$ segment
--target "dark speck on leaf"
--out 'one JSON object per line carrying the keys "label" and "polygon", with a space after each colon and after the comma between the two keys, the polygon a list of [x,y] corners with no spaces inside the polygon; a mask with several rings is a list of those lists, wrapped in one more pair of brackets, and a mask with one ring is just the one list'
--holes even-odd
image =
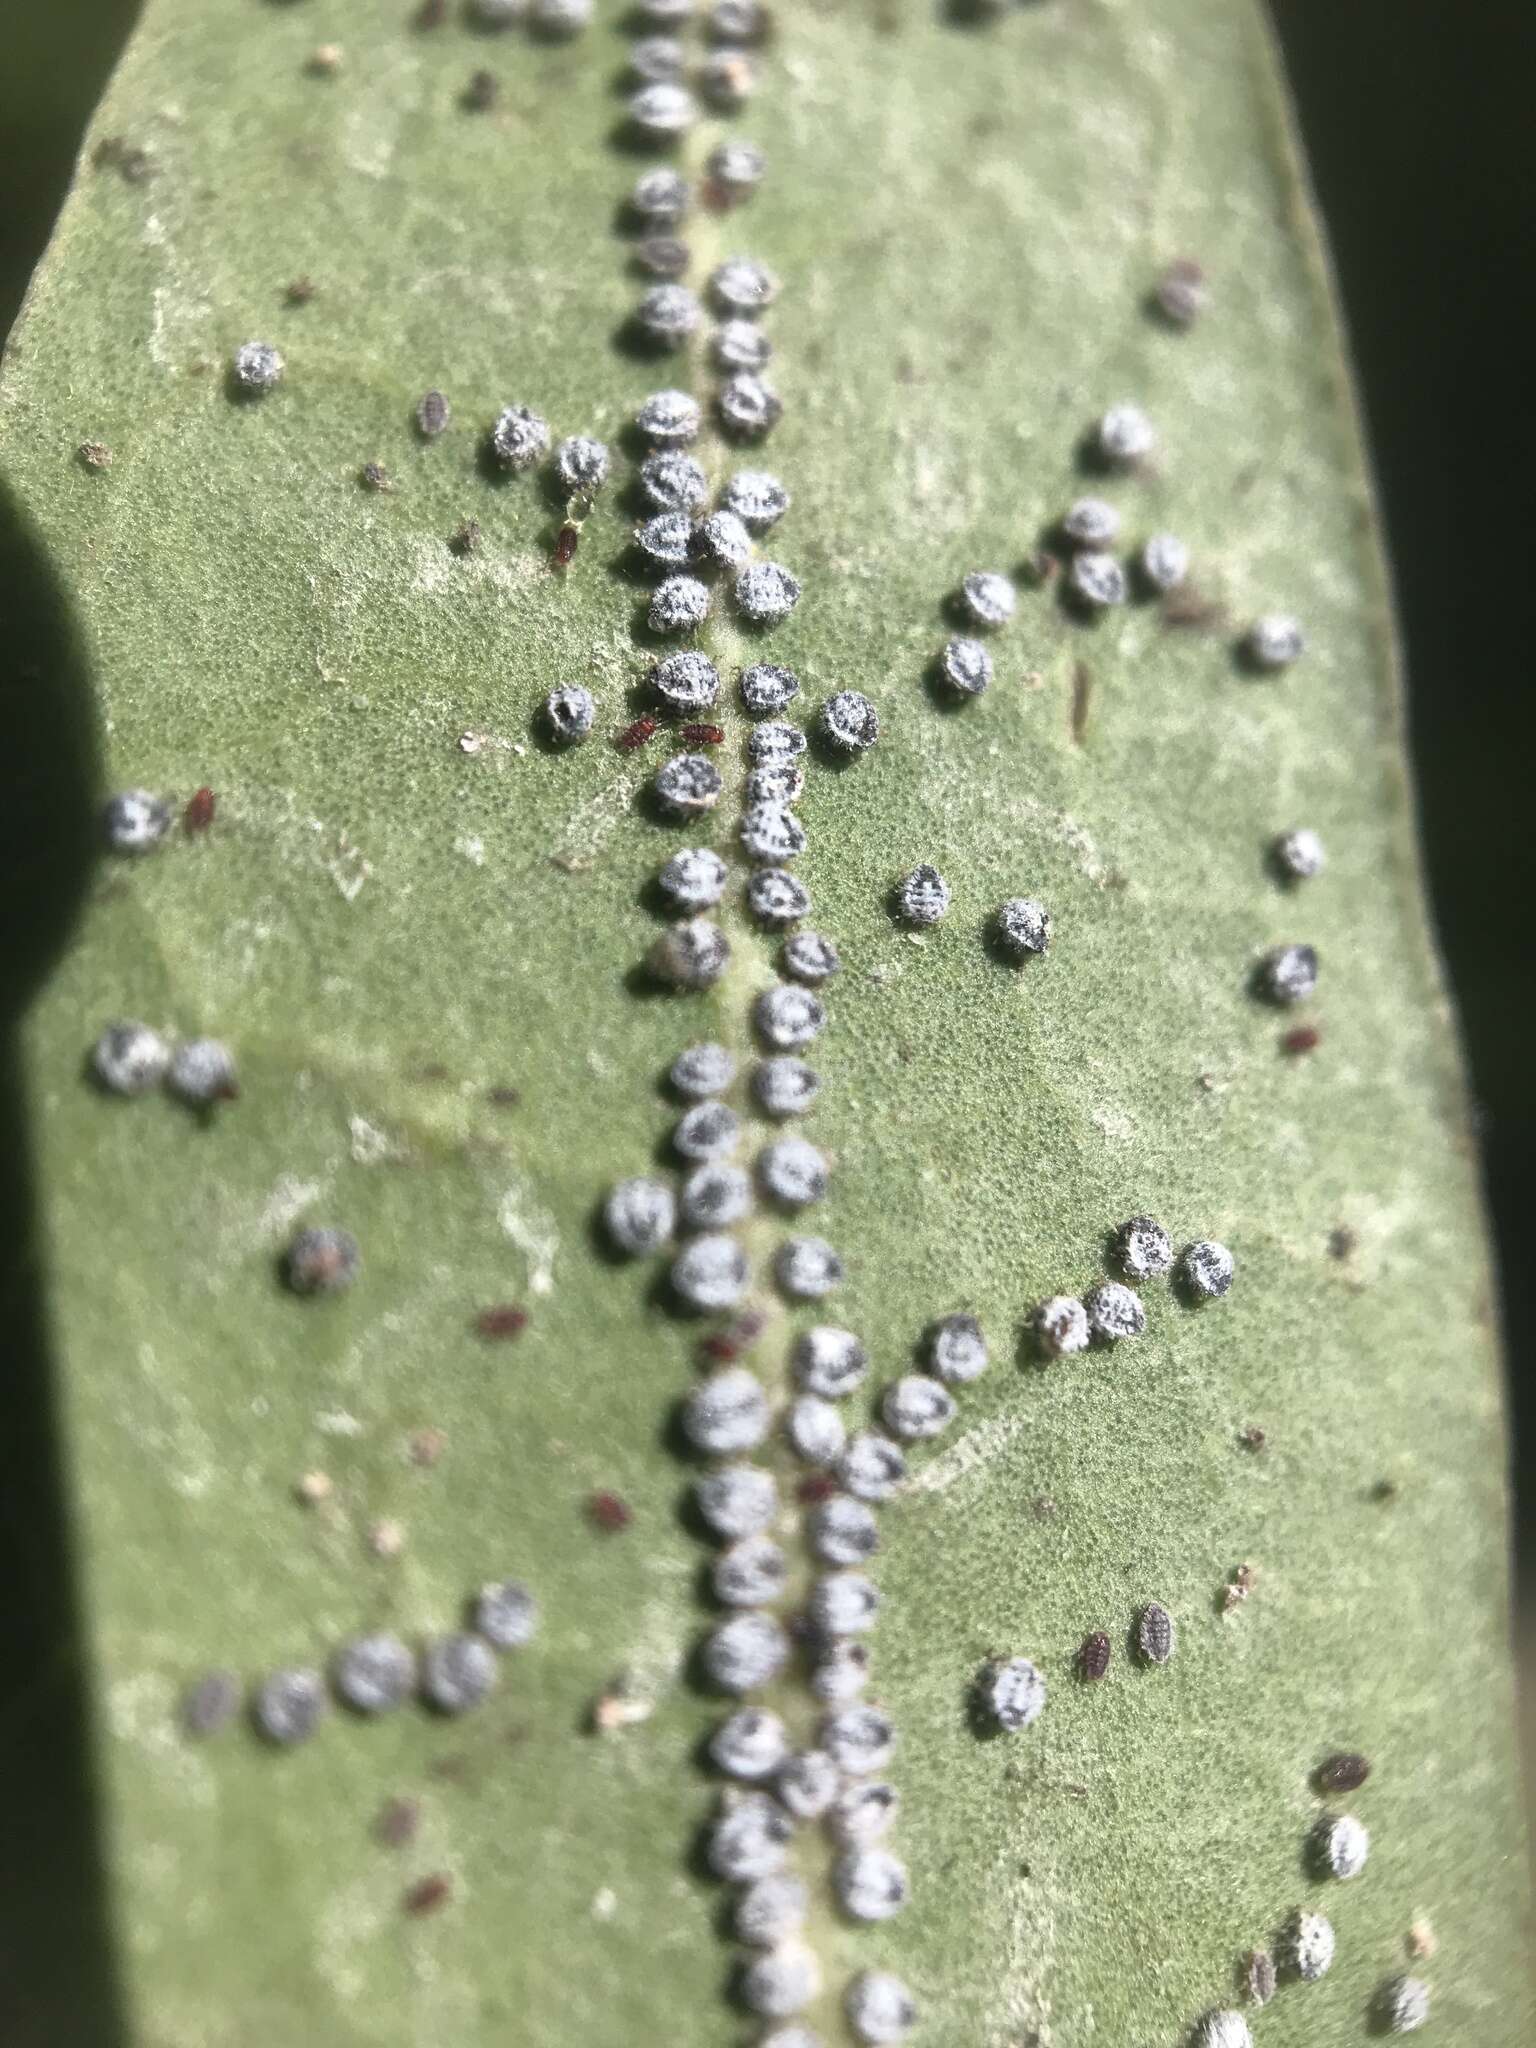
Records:
{"label": "dark speck on leaf", "polygon": [[88,440],[80,444],[77,450],[78,459],[86,469],[98,472],[111,467],[113,457],[110,448],[104,443]]}
{"label": "dark speck on leaf", "polygon": [[359,481],[363,488],[376,492],[387,492],[394,488],[391,478],[383,465],[373,460],[363,465],[359,473]]}
{"label": "dark speck on leaf", "polygon": [[307,304],[316,296],[318,288],[308,276],[301,276],[291,281],[285,288],[284,297],[285,303],[291,307],[300,307]]}
{"label": "dark speck on leaf", "polygon": [[419,1830],[421,1815],[420,1803],[412,1799],[396,1797],[386,1801],[375,1819],[373,1831],[376,1840],[386,1847],[396,1848],[407,1846],[416,1836]]}
{"label": "dark speck on leaf", "polygon": [[195,1680],[183,1696],[180,1711],[181,1725],[187,1736],[194,1739],[205,1739],[221,1730],[232,1718],[240,1703],[240,1685],[237,1676],[230,1670],[214,1669]]}
{"label": "dark speck on leaf", "polygon": [[189,836],[196,836],[208,830],[214,819],[217,799],[213,789],[206,785],[199,788],[188,801],[183,813],[182,823],[184,832]]}
{"label": "dark speck on leaf", "polygon": [[102,139],[95,147],[92,157],[93,165],[100,170],[115,169],[125,182],[135,184],[143,182],[152,176],[154,167],[148,153],[141,147],[128,143],[124,137],[114,136]]}
{"label": "dark speck on leaf", "polygon": [[461,96],[461,106],[468,112],[488,112],[495,104],[499,94],[499,84],[495,76],[489,70],[479,69],[472,74]]}
{"label": "dark speck on leaf", "polygon": [[417,31],[426,32],[442,26],[448,17],[448,0],[422,0],[412,18],[412,25]]}
{"label": "dark speck on leaf", "polygon": [[1283,1033],[1280,1042],[1282,1051],[1288,1056],[1299,1056],[1311,1052],[1321,1043],[1322,1034],[1320,1027],[1311,1024],[1295,1027]]}
{"label": "dark speck on leaf", "polygon": [[477,1333],[483,1338],[494,1340],[514,1339],[521,1334],[528,1321],[527,1311],[516,1305],[506,1304],[485,1309],[476,1317],[475,1326]]}
{"label": "dark speck on leaf", "polygon": [[439,1910],[450,1898],[452,1890],[451,1880],[446,1874],[436,1873],[419,1880],[406,1889],[402,1901],[403,1910],[412,1917],[424,1917]]}
{"label": "dark speck on leaf", "polygon": [[1315,1774],[1315,1782],[1319,1790],[1328,1793],[1347,1792],[1355,1790],[1364,1784],[1370,1775],[1371,1767],[1368,1759],[1360,1753],[1340,1752],[1329,1757],[1319,1766]]}
{"label": "dark speck on leaf", "polygon": [[579,541],[579,528],[573,524],[567,523],[560,528],[552,554],[552,560],[555,567],[565,569],[575,557]]}
{"label": "dark speck on leaf", "polygon": [[499,1085],[491,1088],[488,1092],[488,1099],[493,1106],[502,1107],[514,1107],[520,1103],[520,1092],[512,1086]]}
{"label": "dark speck on leaf", "polygon": [[838,1492],[837,1481],[829,1474],[822,1473],[811,1475],[802,1480],[797,1489],[797,1496],[804,1505],[815,1505],[830,1499]]}
{"label": "dark speck on leaf", "polygon": [[1267,1432],[1259,1425],[1248,1425],[1239,1434],[1239,1442],[1245,1449],[1255,1453],[1263,1450],[1267,1442]]}
{"label": "dark speck on leaf", "polygon": [[1356,1232],[1349,1226],[1341,1225],[1331,1231],[1328,1238],[1327,1247],[1329,1256],[1341,1261],[1350,1257],[1357,1248],[1358,1240]]}
{"label": "dark speck on leaf", "polygon": [[586,1507],[587,1516],[595,1528],[607,1533],[614,1533],[625,1529],[632,1520],[632,1510],[620,1496],[608,1490],[598,1490],[589,1497]]}
{"label": "dark speck on leaf", "polygon": [[1394,1480],[1385,1477],[1375,1481],[1370,1490],[1370,1499],[1379,1504],[1391,1503],[1398,1495],[1398,1486]]}
{"label": "dark speck on leaf", "polygon": [[482,531],[479,521],[467,517],[458,524],[448,541],[449,548],[458,555],[467,556],[477,551],[481,543]]}

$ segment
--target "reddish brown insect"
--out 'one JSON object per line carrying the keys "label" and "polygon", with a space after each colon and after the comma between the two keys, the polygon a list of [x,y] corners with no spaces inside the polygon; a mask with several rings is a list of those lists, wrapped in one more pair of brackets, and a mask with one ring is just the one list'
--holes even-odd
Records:
{"label": "reddish brown insect", "polygon": [[1289,1056],[1299,1056],[1314,1050],[1321,1041],[1322,1034],[1319,1026],[1307,1024],[1294,1027],[1283,1033],[1280,1041],[1282,1051]]}
{"label": "reddish brown insect", "polygon": [[725,213],[737,204],[737,197],[720,181],[711,179],[706,181],[700,189],[700,202],[706,210],[713,213]]}
{"label": "reddish brown insect", "polygon": [[484,1310],[476,1317],[475,1328],[480,1337],[490,1339],[510,1339],[519,1336],[528,1322],[527,1312],[518,1305],[498,1305]]}
{"label": "reddish brown insect", "polygon": [[569,565],[576,553],[579,541],[579,528],[568,522],[560,528],[552,554],[553,565],[558,568],[563,568]]}
{"label": "reddish brown insect", "polygon": [[1079,1649],[1077,1661],[1080,1674],[1085,1680],[1096,1681],[1104,1677],[1111,1661],[1112,1647],[1109,1635],[1103,1631],[1095,1631],[1086,1636]]}
{"label": "reddish brown insect", "polygon": [[400,1847],[408,1845],[418,1831],[420,1820],[420,1806],[416,1800],[397,1797],[387,1801],[381,1809],[374,1823],[374,1835],[383,1846]]}
{"label": "reddish brown insect", "polygon": [[725,738],[724,730],[719,725],[708,723],[689,723],[681,728],[681,739],[686,746],[710,746],[722,744]]}
{"label": "reddish brown insect", "polygon": [[634,751],[648,742],[658,728],[658,721],[654,716],[644,715],[615,736],[614,744],[620,751]]}
{"label": "reddish brown insect", "polygon": [[1365,1783],[1370,1774],[1371,1767],[1367,1757],[1358,1753],[1338,1753],[1329,1757],[1316,1771],[1315,1781],[1319,1789],[1325,1792],[1346,1792],[1355,1790]]}
{"label": "reddish brown insect", "polygon": [[215,792],[208,786],[203,786],[196,791],[185,806],[182,823],[185,834],[194,835],[207,830],[213,822],[216,806]]}
{"label": "reddish brown insect", "polygon": [[447,1902],[452,1890],[451,1880],[446,1874],[438,1873],[421,1879],[407,1888],[402,1901],[404,1911],[413,1917],[423,1917],[436,1911]]}
{"label": "reddish brown insect", "polygon": [[606,1532],[617,1532],[627,1527],[632,1519],[632,1510],[620,1496],[608,1490],[598,1490],[590,1496],[587,1503],[587,1515],[595,1527]]}
{"label": "reddish brown insect", "polygon": [[701,1360],[707,1363],[722,1363],[734,1360],[755,1341],[760,1334],[765,1320],[761,1312],[750,1310],[735,1318],[724,1330],[703,1337],[698,1347]]}
{"label": "reddish brown insect", "polygon": [[1267,1432],[1259,1425],[1248,1425],[1240,1432],[1239,1439],[1244,1448],[1256,1452],[1263,1449],[1267,1441]]}
{"label": "reddish brown insect", "polygon": [[805,1505],[814,1505],[830,1499],[838,1490],[836,1481],[828,1474],[813,1474],[801,1481],[797,1489],[797,1497]]}

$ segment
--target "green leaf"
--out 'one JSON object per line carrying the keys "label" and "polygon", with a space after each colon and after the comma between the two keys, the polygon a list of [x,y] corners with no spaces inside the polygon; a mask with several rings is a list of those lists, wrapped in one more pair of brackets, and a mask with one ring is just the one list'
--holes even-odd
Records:
{"label": "green leaf", "polygon": [[[92,133],[148,151],[150,178],[83,169],[3,365],[3,462],[14,504],[13,888],[44,986],[19,1038],[39,1227],[71,1573],[42,1618],[80,1649],[22,1687],[6,1721],[15,1773],[54,1791],[67,1752],[92,1805],[17,1827],[35,1922],[20,2038],[155,2045],[734,2041],[726,1904],[697,1852],[714,1796],[699,1748],[721,1710],[693,1681],[711,1610],[676,1425],[699,1334],[667,1302],[660,1262],[615,1263],[594,1223],[605,1187],[667,1155],[666,1066],[696,1036],[749,1053],[751,997],[773,978],[773,946],[727,897],[733,967],[708,997],[661,997],[641,968],[656,931],[646,878],[692,837],[734,852],[746,721],[722,698],[726,800],[696,831],[661,827],[643,794],[667,741],[615,752],[654,655],[628,564],[633,408],[658,383],[713,389],[702,349],[658,364],[622,340],[636,292],[615,208],[643,160],[620,145],[616,19],[565,46],[412,30],[403,8],[150,3]],[[729,678],[750,653],[798,668],[807,718],[834,687],[867,691],[883,730],[867,759],[809,762],[802,874],[843,954],[808,1132],[834,1163],[821,1228],[849,1267],[829,1312],[864,1336],[883,1385],[937,1313],[974,1310],[994,1360],[882,1521],[874,1692],[895,1718],[909,1910],[875,1929],[836,1919],[817,1832],[796,1842],[827,1990],[809,2015],[832,2041],[853,1970],[899,1969],[936,2044],[1170,2043],[1233,1991],[1237,1960],[1304,1904],[1333,1918],[1338,1961],[1262,2014],[1265,2048],[1358,2040],[1416,1917],[1433,1923],[1436,2033],[1490,2044],[1526,2038],[1524,1861],[1510,1730],[1501,1448],[1487,1271],[1452,1035],[1421,908],[1386,595],[1337,333],[1267,41],[1252,6],[1173,0],[1159,9],[1045,5],[965,28],[924,7],[785,9],[749,111],[688,139],[691,166],[728,129],[762,141],[771,171],[747,209],[694,217],[694,274],[746,249],[785,280],[770,322],[785,416],[762,456],[700,451],[782,474],[794,508],[763,547],[804,581],[794,619],[758,644],[720,613],[700,637]],[[537,1590],[545,1624],[476,1716],[330,1722],[308,1746],[276,1754],[241,1726],[189,1743],[176,1701],[201,1671],[318,1662],[356,1632],[448,1630],[482,1581],[514,1573]],[[1086,487],[1193,549],[1197,623],[1140,602],[1086,626],[1046,588],[1024,592],[984,699],[946,710],[924,681],[963,572],[1017,568]],[[1232,1293],[1197,1312],[1156,1282],[1138,1342],[1042,1368],[1025,1332],[1036,1300],[1093,1284],[1114,1225],[1139,1210],[1236,1252]],[[563,576],[549,566],[561,509],[539,481],[487,473],[483,430],[512,401],[627,451]],[[86,1050],[114,1016],[233,1047],[242,1095],[202,1121],[169,1099],[107,1100],[81,1080]],[[217,792],[212,829],[85,872],[79,824],[108,789]],[[1339,1747],[1369,1755],[1370,1866],[1349,1885],[1319,1882],[1305,1855],[1316,1765]],[[1290,1057],[1249,976],[1264,949],[1294,939],[1319,947],[1318,1047]],[[295,1299],[275,1263],[301,1222],[351,1229],[365,1265],[345,1297]],[[1035,1658],[1051,1696],[1032,1730],[984,1740],[971,1689],[993,1655]],[[1141,473],[1090,487],[1076,452],[1090,422],[1121,398],[1146,407],[1160,442]],[[1020,893],[1051,907],[1052,951],[1021,973],[983,942],[995,905]],[[1145,317],[1147,288],[1180,255],[1211,276],[1210,314],[1184,334]],[[1260,680],[1232,652],[1248,620],[1278,609],[1305,622],[1306,660]],[[573,680],[599,696],[599,735],[563,754],[539,744],[540,699]],[[948,877],[951,912],[921,937],[893,925],[888,890],[918,860]],[[286,379],[258,404],[231,401],[227,362],[253,336],[283,350]],[[1264,849],[1296,823],[1324,834],[1326,874],[1287,892]],[[798,1311],[765,1287],[755,1365],[778,1397]],[[1154,1596],[1178,1621],[1174,1661],[1138,1666],[1126,1632]],[[1103,1627],[1116,1649],[1103,1684],[1074,1681],[1075,1647]],[[454,403],[449,433],[422,443],[411,410],[430,385]],[[480,1338],[476,1315],[507,1301],[530,1314],[517,1342]],[[815,1708],[799,1675],[766,1696],[808,1738]],[[786,1223],[764,1212],[743,1233],[763,1278]],[[388,1799],[420,1803],[414,1842],[376,1839]],[[406,1910],[406,1888],[441,1874],[452,1888],[430,1917]],[[598,1734],[591,1708],[618,1684],[637,1717]],[[491,112],[460,103],[477,66],[501,80]],[[630,1525],[594,1527],[593,1491],[619,1494]],[[1258,1578],[1232,1614],[1221,1594],[1240,1562]],[[343,47],[332,76],[305,69],[317,40]]]}

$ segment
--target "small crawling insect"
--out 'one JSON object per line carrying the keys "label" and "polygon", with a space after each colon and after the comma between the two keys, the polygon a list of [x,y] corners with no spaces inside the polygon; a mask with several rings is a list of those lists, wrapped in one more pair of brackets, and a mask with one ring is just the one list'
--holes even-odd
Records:
{"label": "small crawling insect", "polygon": [[486,1339],[508,1339],[517,1337],[528,1324],[528,1312],[518,1305],[497,1305],[481,1311],[474,1320],[477,1334]]}
{"label": "small crawling insect", "polygon": [[184,833],[193,837],[207,830],[213,822],[216,805],[216,794],[210,786],[202,786],[190,798],[183,812],[182,823]]}
{"label": "small crawling insect", "polygon": [[634,751],[645,745],[654,735],[660,722],[652,715],[644,715],[615,735],[614,744],[620,751]]}
{"label": "small crawling insect", "polygon": [[724,743],[725,735],[724,729],[716,724],[700,723],[690,723],[682,727],[680,735],[683,744],[687,746],[719,745]]}
{"label": "small crawling insect", "polygon": [[568,521],[560,527],[551,558],[554,567],[564,569],[574,559],[579,542],[580,528]]}

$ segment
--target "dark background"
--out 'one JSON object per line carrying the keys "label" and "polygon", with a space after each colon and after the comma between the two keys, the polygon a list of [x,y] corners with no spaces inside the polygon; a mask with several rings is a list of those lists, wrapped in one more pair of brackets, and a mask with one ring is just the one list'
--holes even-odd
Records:
{"label": "dark background", "polygon": [[[1536,9],[1519,0],[1272,0],[1341,286],[1384,511],[1407,652],[1413,745],[1435,919],[1461,1016],[1503,1284],[1515,1442],[1518,1559],[1536,1635],[1536,1334],[1523,1314],[1525,1169],[1533,1144],[1532,960],[1526,914],[1536,876],[1529,789],[1536,732],[1536,641],[1528,483],[1536,455],[1528,330],[1517,301],[1532,231],[1532,94],[1536,87]],[[50,0],[49,6],[13,5],[0,50],[0,334],[8,329],[63,193],[81,129],[136,12],[136,0]]]}

